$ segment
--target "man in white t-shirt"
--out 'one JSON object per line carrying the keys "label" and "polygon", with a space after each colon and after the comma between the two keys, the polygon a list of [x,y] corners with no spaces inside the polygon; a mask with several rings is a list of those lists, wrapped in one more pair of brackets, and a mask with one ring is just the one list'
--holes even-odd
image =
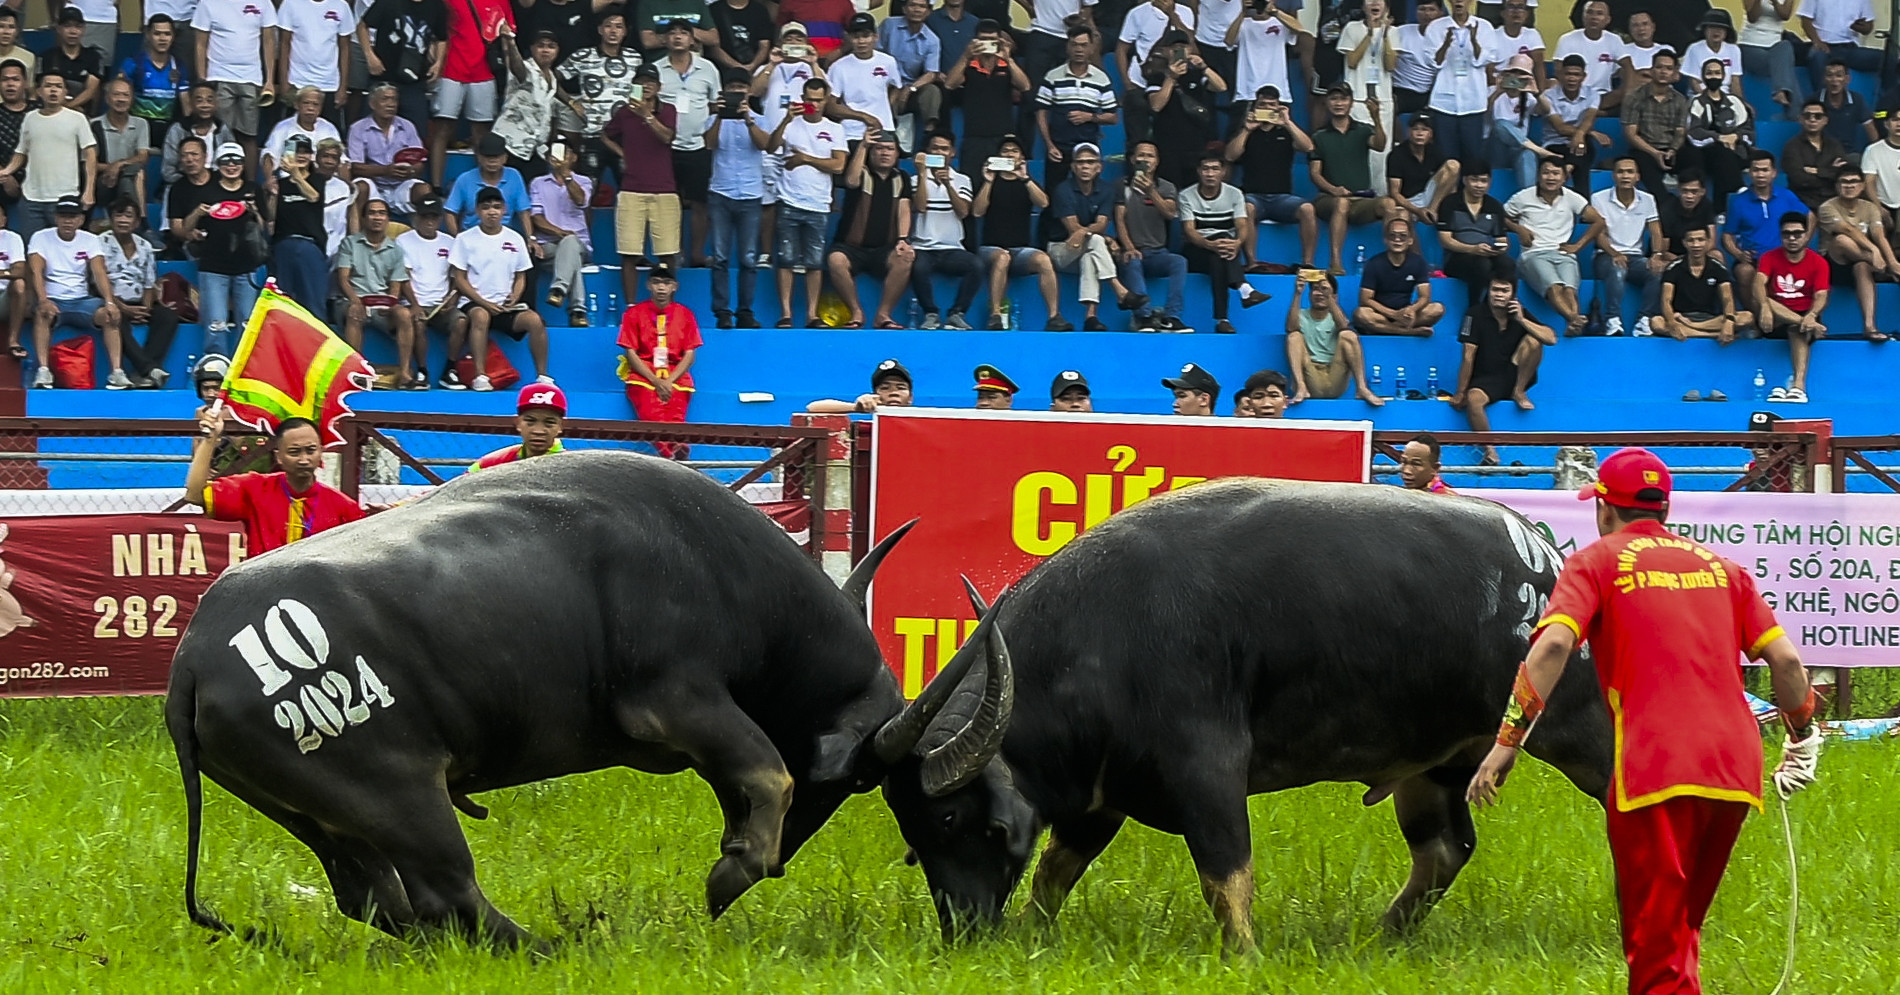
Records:
{"label": "man in white t-shirt", "polygon": [[340,114],[347,101],[349,37],[354,31],[358,18],[347,0],[284,0],[276,12],[280,41],[279,65],[284,67],[282,79],[286,89],[315,87],[327,96],[323,114],[333,122],[341,120]]}
{"label": "man in white t-shirt", "polygon": [[1247,16],[1236,19],[1229,29],[1228,36],[1238,48],[1235,75],[1230,81],[1236,94],[1256,94],[1264,87],[1273,85],[1279,93],[1290,94],[1299,92],[1290,86],[1287,62],[1287,48],[1311,37],[1295,15],[1273,6],[1257,6],[1249,9]]}
{"label": "man in white t-shirt", "polygon": [[82,113],[64,107],[65,79],[50,71],[41,75],[38,87],[42,107],[22,117],[18,142],[10,161],[0,168],[0,178],[19,175],[24,169],[19,201],[15,207],[15,230],[29,236],[55,223],[53,204],[64,197],[74,197],[86,211],[96,203],[97,141],[89,122]]}
{"label": "man in white t-shirt", "polygon": [[214,83],[217,95],[217,119],[233,129],[246,153],[247,176],[254,167],[260,126],[259,104],[274,101],[277,91],[279,45],[277,12],[274,4],[257,0],[200,0],[190,25],[197,31],[196,78]]}
{"label": "man in white t-shirt", "polygon": [[794,275],[803,273],[806,286],[806,326],[815,328],[825,266],[826,243],[835,179],[843,174],[849,158],[843,126],[824,117],[824,109],[831,99],[829,83],[819,77],[805,80],[799,101],[773,130],[765,152],[782,156],[782,170],[777,182],[776,241],[773,258],[781,307],[780,328],[791,328]]}
{"label": "man in white t-shirt", "polygon": [[1130,10],[1125,16],[1115,49],[1115,64],[1123,79],[1122,120],[1127,140],[1131,143],[1149,138],[1151,110],[1143,67],[1154,47],[1162,38],[1174,32],[1183,37],[1192,37],[1196,24],[1195,10],[1177,0],[1149,0]]}
{"label": "man in white t-shirt", "polygon": [[27,278],[27,254],[24,242],[18,233],[5,227],[6,217],[4,207],[0,207],[0,318],[6,324],[8,351],[17,359],[24,359],[24,348],[19,340],[25,311]]}
{"label": "man in white t-shirt", "polygon": [[[528,301],[529,275],[534,262],[522,234],[502,225],[507,213],[506,196],[497,188],[484,186],[476,195],[477,227],[458,234],[450,251],[450,285],[468,301],[470,351],[478,370],[483,368],[488,350],[488,337],[491,330],[519,341],[527,336],[538,382],[549,384],[556,382],[547,374],[547,336],[544,322]],[[477,392],[493,390],[486,374],[477,374],[468,386]]]}
{"label": "man in white t-shirt", "polygon": [[[954,140],[946,131],[929,137],[925,153],[915,157],[917,182],[912,197],[912,224],[909,241],[913,250],[911,285],[922,314],[921,328],[971,330],[966,315],[989,272],[975,253],[966,250],[964,222],[972,210],[973,186],[968,176],[952,168],[956,151]],[[952,308],[939,314],[931,278],[937,272],[961,277]]]}
{"label": "man in white t-shirt", "polygon": [[1392,111],[1394,115],[1407,115],[1426,108],[1438,71],[1434,47],[1428,44],[1425,35],[1431,25],[1444,17],[1444,7],[1440,0],[1417,0],[1415,6],[1415,23],[1400,24],[1397,29],[1398,52],[1393,68],[1393,95]]}
{"label": "man in white t-shirt", "polygon": [[890,94],[902,87],[901,71],[894,57],[876,49],[876,20],[868,13],[858,13],[847,24],[847,44],[834,51],[835,58],[828,71],[833,92],[843,111],[840,116],[847,139],[854,142],[863,138],[867,126],[887,130],[893,129],[894,120]]}
{"label": "man in white t-shirt", "polygon": [[1607,30],[1611,18],[1606,0],[1586,0],[1581,15],[1583,26],[1562,35],[1555,46],[1552,59],[1560,63],[1568,56],[1574,54],[1583,58],[1586,64],[1585,86],[1604,94],[1601,105],[1605,110],[1620,105],[1622,94],[1614,79],[1625,50],[1625,42],[1621,37]]}
{"label": "man in white t-shirt", "polygon": [[[1535,185],[1518,190],[1503,206],[1507,218],[1516,224],[1520,239],[1519,274],[1526,286],[1546,300],[1565,318],[1567,335],[1577,335],[1583,331],[1587,321],[1579,307],[1578,292],[1581,282],[1578,254],[1583,246],[1591,243],[1601,231],[1602,218],[1581,194],[1564,186],[1565,172],[1561,161],[1546,158],[1539,163]],[[1578,221],[1589,227],[1572,241]]]}
{"label": "man in white t-shirt", "polygon": [[89,334],[95,327],[102,332],[110,367],[106,388],[116,390],[133,386],[122,368],[121,314],[115,302],[105,264],[105,247],[100,237],[80,229],[87,209],[77,197],[61,197],[54,206],[55,225],[33,234],[28,247],[29,280],[38,304],[35,311],[34,346],[41,363],[32,385],[41,390],[55,386],[49,358],[53,330],[71,326]]}
{"label": "man in white t-shirt", "polygon": [[[1652,267],[1644,248],[1646,239],[1652,253],[1666,245],[1661,232],[1659,213],[1654,196],[1636,186],[1640,175],[1636,160],[1625,154],[1612,162],[1614,186],[1594,193],[1589,200],[1604,223],[1598,236],[1594,267],[1598,287],[1591,313],[1604,335],[1622,335],[1626,327],[1621,314],[1626,286],[1633,283],[1645,289],[1641,316],[1660,312],[1660,266]],[[1649,334],[1641,318],[1630,324],[1631,334]]]}
{"label": "man in white t-shirt", "polygon": [[453,390],[467,389],[455,369],[455,363],[462,355],[469,318],[458,305],[460,299],[451,282],[450,263],[454,239],[440,232],[444,205],[438,197],[431,196],[417,202],[410,217],[411,229],[397,236],[395,242],[402,251],[410,273],[405,292],[415,328],[442,332],[448,337],[448,361],[436,385]]}

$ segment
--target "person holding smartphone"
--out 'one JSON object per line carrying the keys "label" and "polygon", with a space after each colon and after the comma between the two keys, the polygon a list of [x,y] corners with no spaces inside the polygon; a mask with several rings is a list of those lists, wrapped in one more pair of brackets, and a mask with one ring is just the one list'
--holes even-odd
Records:
{"label": "person holding smartphone", "polygon": [[978,22],[972,41],[948,68],[945,85],[952,94],[960,95],[963,108],[963,132],[959,167],[965,174],[978,174],[986,161],[995,155],[1003,137],[1012,131],[1017,99],[1030,91],[1030,79],[1015,59],[1014,41],[998,22],[986,19]]}
{"label": "person holding smartphone", "polygon": [[[1514,261],[1505,256],[1495,260],[1485,304],[1467,313],[1458,337],[1463,351],[1456,390],[1450,404],[1464,413],[1473,432],[1491,431],[1487,408],[1491,404],[1508,397],[1525,412],[1534,408],[1526,392],[1535,385],[1544,347],[1557,345],[1556,331],[1528,317],[1517,297],[1517,275]],[[1500,461],[1495,446],[1485,445],[1481,464],[1495,467]]]}
{"label": "person holding smartphone", "polygon": [[[1296,153],[1312,153],[1314,146],[1311,137],[1291,119],[1276,87],[1266,85],[1257,91],[1238,127],[1223,149],[1225,161],[1240,166],[1239,184],[1257,223],[1298,224],[1301,244],[1301,266],[1314,267],[1317,243],[1317,213],[1312,202],[1292,192],[1292,171]],[[1258,226],[1251,226],[1245,234],[1245,253],[1251,273],[1257,266]]]}
{"label": "person holding smartphone", "polygon": [[1311,37],[1294,13],[1279,8],[1273,0],[1253,0],[1244,17],[1237,17],[1227,29],[1226,44],[1235,50],[1235,68],[1231,77],[1236,94],[1256,94],[1263,86],[1274,86],[1283,94],[1295,92],[1290,86],[1287,62],[1287,49],[1304,41],[1310,47]]}
{"label": "person holding smartphone", "polygon": [[1113,209],[1121,256],[1119,270],[1126,285],[1135,293],[1147,294],[1147,276],[1166,277],[1167,297],[1164,307],[1152,307],[1152,301],[1135,311],[1132,320],[1133,331],[1184,332],[1192,331],[1182,320],[1188,263],[1186,257],[1169,249],[1171,223],[1180,215],[1178,192],[1172,183],[1156,176],[1158,149],[1153,141],[1136,142],[1129,154],[1130,168]]}
{"label": "person holding smartphone", "polygon": [[993,331],[1008,327],[1001,309],[1008,297],[1008,278],[1019,275],[1036,275],[1048,318],[1042,327],[1051,331],[1071,331],[1074,325],[1060,314],[1054,265],[1048,253],[1034,245],[1032,215],[1049,207],[1052,200],[1044,187],[1030,176],[1022,142],[1011,134],[1001,139],[995,156],[983,163],[982,182],[972,206],[972,214],[983,221],[978,253],[989,269],[991,284],[991,312],[986,326]]}

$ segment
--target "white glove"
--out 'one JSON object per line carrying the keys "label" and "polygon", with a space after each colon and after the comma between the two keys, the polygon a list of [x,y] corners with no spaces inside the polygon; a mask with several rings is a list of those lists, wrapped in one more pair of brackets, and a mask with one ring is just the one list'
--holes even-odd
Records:
{"label": "white glove", "polygon": [[1818,761],[1823,739],[1818,726],[1811,726],[1808,737],[1801,740],[1784,739],[1782,757],[1772,775],[1773,782],[1782,799],[1786,799],[1816,781]]}

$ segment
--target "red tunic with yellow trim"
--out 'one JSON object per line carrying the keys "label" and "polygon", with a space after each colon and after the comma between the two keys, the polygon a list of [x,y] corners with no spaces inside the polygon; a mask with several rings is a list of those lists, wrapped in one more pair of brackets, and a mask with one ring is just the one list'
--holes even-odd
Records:
{"label": "red tunic with yellow trim", "polygon": [[1745,653],[1751,660],[1783,632],[1749,575],[1736,564],[1652,521],[1639,521],[1584,548],[1566,562],[1538,630],[1559,623],[1589,641],[1614,724],[1616,753],[1611,795],[1618,811],[1628,811],[1683,795],[1761,805],[1762,753],[1759,729],[1745,702],[1739,660]]}
{"label": "red tunic with yellow trim", "polygon": [[[472,473],[483,469],[532,458],[525,453],[525,444],[500,449],[483,456],[470,466],[466,472]],[[564,451],[561,441],[556,439],[547,452],[541,455],[550,455]]]}
{"label": "red tunic with yellow trim", "polygon": [[[699,349],[703,344],[694,313],[677,301],[660,310],[650,299],[634,304],[624,315],[617,343],[623,349],[630,349],[665,379],[673,380],[674,390],[688,392],[694,391],[692,374],[689,370],[674,377],[671,372],[685,352]],[[634,373],[623,355],[619,372],[622,380],[632,387],[651,390],[654,386]]]}
{"label": "red tunic with yellow trim", "polygon": [[257,555],[337,526],[364,518],[364,512],[356,501],[320,482],[313,482],[309,490],[293,494],[283,472],[234,474],[212,480],[205,489],[204,509],[213,519],[244,522],[248,555]]}

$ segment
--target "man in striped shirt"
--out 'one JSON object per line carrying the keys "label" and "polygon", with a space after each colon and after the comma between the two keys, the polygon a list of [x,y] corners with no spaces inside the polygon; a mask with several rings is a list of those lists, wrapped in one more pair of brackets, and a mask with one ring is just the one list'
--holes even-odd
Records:
{"label": "man in striped shirt", "polygon": [[1265,302],[1269,296],[1245,281],[1245,264],[1242,256],[1243,234],[1255,224],[1251,209],[1239,189],[1225,182],[1227,169],[1223,147],[1217,145],[1204,152],[1198,166],[1199,184],[1180,193],[1179,202],[1185,240],[1184,253],[1192,270],[1208,274],[1212,294],[1216,333],[1233,333],[1236,329],[1228,319],[1228,290],[1238,290],[1244,308]]}
{"label": "man in striped shirt", "polygon": [[1067,44],[1068,63],[1050,70],[1038,83],[1036,117],[1037,129],[1047,150],[1044,187],[1053,190],[1069,176],[1069,157],[1078,144],[1100,145],[1103,125],[1116,123],[1118,119],[1118,102],[1107,74],[1095,62],[1095,35],[1086,25],[1069,28]]}

